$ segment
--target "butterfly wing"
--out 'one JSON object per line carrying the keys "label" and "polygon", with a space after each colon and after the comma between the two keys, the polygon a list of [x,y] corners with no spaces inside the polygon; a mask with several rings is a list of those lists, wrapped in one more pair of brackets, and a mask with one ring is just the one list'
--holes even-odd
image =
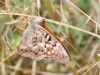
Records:
{"label": "butterfly wing", "polygon": [[47,31],[47,30],[40,26],[38,26],[38,29],[42,34],[44,38],[43,41],[44,39],[45,45],[44,43],[45,49],[45,59],[51,58],[60,62],[61,63],[65,63],[69,61],[70,61],[70,57],[69,54],[66,49],[60,42],[60,41],[55,38],[52,34]]}
{"label": "butterfly wing", "polygon": [[39,18],[41,20],[36,19],[35,22],[34,20],[32,24],[35,24],[33,25],[29,25],[25,31],[24,32],[22,36],[22,39],[18,47],[18,51],[20,55],[31,58],[31,59],[40,60],[44,58],[46,59],[51,58],[60,62],[61,63],[65,63],[69,61],[70,59],[69,53],[67,52],[66,48],[62,45],[58,39],[54,37],[54,36],[41,26],[39,25],[41,24],[43,25],[44,24],[43,19]]}

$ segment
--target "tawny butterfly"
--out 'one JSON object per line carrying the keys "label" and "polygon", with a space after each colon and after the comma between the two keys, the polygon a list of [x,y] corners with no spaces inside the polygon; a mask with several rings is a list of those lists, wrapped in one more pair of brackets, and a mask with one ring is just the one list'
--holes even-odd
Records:
{"label": "tawny butterfly", "polygon": [[29,21],[29,24],[26,30],[23,32],[21,41],[18,47],[18,51],[20,55],[31,58],[31,59],[40,60],[44,58],[45,59],[46,59],[50,58],[58,61],[59,62],[64,64],[65,63],[69,61],[70,61],[70,56],[67,50],[58,38],[45,26],[45,20],[41,17],[40,17],[36,19],[31,22],[31,24]]}

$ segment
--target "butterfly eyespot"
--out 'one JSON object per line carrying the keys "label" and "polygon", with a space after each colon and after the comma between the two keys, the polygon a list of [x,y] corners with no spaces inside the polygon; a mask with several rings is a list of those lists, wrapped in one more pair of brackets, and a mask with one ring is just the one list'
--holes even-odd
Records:
{"label": "butterfly eyespot", "polygon": [[38,53],[35,53],[35,55],[38,55]]}
{"label": "butterfly eyespot", "polygon": [[44,51],[42,50],[41,50],[42,52]]}

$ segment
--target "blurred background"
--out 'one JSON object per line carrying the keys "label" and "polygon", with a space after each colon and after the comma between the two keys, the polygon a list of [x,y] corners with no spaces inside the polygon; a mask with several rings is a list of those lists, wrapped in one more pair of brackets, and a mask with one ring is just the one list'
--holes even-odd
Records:
{"label": "blurred background", "polygon": [[[0,0],[0,75],[100,75],[100,65],[99,61],[100,55],[99,49],[100,51],[100,4],[100,0]],[[71,61],[65,64],[62,64],[54,60],[44,60],[36,61],[29,58],[20,56],[17,51],[17,46],[18,46],[22,36],[22,34],[27,27],[28,25],[28,21],[31,21],[35,19],[40,16],[45,18],[47,27],[58,37],[67,48],[69,53],[70,53]]]}

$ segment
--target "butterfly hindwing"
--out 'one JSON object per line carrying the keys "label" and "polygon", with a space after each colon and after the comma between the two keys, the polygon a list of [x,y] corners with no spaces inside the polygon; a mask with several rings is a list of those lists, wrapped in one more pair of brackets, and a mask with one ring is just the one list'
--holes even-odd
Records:
{"label": "butterfly hindwing", "polygon": [[43,35],[45,39],[44,41],[45,43],[45,59],[51,58],[58,61],[62,63],[65,63],[69,61],[70,59],[69,55],[67,51],[60,43],[56,38],[45,29],[43,27],[39,26],[38,27],[39,29]]}

